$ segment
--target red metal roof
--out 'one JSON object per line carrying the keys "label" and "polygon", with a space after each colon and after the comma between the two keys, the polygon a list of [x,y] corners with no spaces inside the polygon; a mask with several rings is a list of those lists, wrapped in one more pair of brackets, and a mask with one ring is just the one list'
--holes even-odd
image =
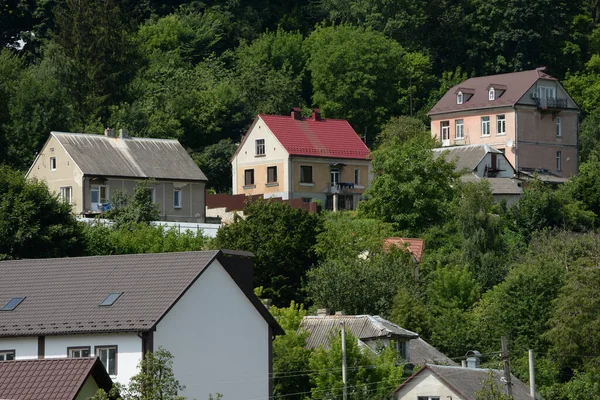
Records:
{"label": "red metal roof", "polygon": [[290,155],[356,159],[367,159],[370,151],[347,121],[335,119],[317,119],[307,118],[295,119],[291,116],[283,116],[259,114],[258,118],[262,119]]}

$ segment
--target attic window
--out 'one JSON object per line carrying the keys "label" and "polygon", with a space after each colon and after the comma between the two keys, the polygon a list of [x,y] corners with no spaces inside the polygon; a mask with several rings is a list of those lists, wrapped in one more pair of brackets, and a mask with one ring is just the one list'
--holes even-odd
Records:
{"label": "attic window", "polygon": [[458,92],[457,97],[457,104],[463,104],[463,94],[462,92]]}
{"label": "attic window", "polygon": [[122,293],[123,292],[112,292],[108,294],[108,296],[98,305],[101,306],[112,306]]}
{"label": "attic window", "polygon": [[0,309],[0,311],[11,311],[15,309],[25,298],[26,297],[14,297]]}
{"label": "attic window", "polygon": [[491,101],[495,100],[495,90],[493,87],[489,89],[489,100]]}

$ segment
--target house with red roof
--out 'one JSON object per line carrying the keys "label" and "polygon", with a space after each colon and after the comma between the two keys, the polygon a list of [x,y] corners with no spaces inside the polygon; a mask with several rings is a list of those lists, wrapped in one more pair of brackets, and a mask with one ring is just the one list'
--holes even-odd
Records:
{"label": "house with red roof", "polygon": [[300,108],[294,108],[289,116],[259,114],[250,127],[231,159],[233,176],[232,187],[232,194],[261,195],[265,198],[279,197],[285,200],[299,198],[306,202],[320,201],[324,207],[333,210],[356,209],[358,202],[372,179],[372,166],[368,157],[371,152],[346,120],[322,118],[318,109],[314,110],[311,117],[302,117]]}
{"label": "house with red roof", "polygon": [[578,120],[580,109],[557,79],[544,72],[546,68],[538,68],[533,70],[471,78],[451,88],[428,113],[431,119],[431,134],[440,141],[443,147],[481,144],[490,146],[504,153],[510,163],[518,173],[527,175],[536,174],[567,178],[573,176],[578,170]]}

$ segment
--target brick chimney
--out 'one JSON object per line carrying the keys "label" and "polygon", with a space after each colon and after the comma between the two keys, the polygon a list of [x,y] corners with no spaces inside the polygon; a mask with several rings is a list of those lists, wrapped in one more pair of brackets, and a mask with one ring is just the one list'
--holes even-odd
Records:
{"label": "brick chimney", "polygon": [[315,121],[319,121],[321,120],[321,116],[320,109],[318,108],[314,108],[312,114],[312,119]]}
{"label": "brick chimney", "polygon": [[107,137],[113,137],[115,136],[114,131],[114,129],[110,128],[106,128],[104,132],[104,135]]}
{"label": "brick chimney", "polygon": [[296,120],[300,120],[302,119],[301,108],[297,107],[294,107],[291,114],[292,118]]}

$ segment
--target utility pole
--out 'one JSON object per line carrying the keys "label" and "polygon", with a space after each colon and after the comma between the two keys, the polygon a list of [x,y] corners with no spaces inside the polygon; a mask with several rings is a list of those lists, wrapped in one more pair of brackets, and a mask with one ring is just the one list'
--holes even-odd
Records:
{"label": "utility pole", "polygon": [[342,337],[342,368],[343,390],[343,400],[347,400],[347,386],[346,363],[346,341],[345,326],[345,322],[342,322],[342,329],[341,333]]}
{"label": "utility pole", "polygon": [[533,350],[530,349],[528,352],[529,358],[529,370],[530,390],[530,394],[531,398],[535,400],[536,396],[535,391],[535,372],[534,357]]}
{"label": "utility pole", "polygon": [[508,395],[512,397],[512,391],[511,374],[510,369],[509,356],[508,343],[509,341],[507,337],[503,336],[501,339],[502,343],[502,358],[504,362],[504,375],[506,382]]}

